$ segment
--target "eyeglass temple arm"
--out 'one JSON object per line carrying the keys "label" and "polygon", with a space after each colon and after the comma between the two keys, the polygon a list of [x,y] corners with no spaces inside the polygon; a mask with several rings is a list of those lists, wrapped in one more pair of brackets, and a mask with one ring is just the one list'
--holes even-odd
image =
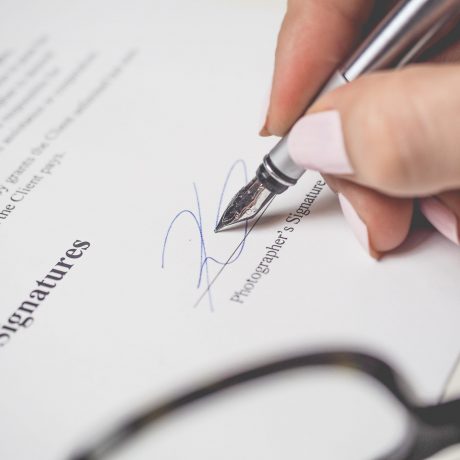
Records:
{"label": "eyeglass temple arm", "polygon": [[460,399],[458,399],[431,406],[423,407],[414,410],[414,416],[416,424],[415,440],[413,450],[406,459],[409,460],[423,460],[450,446],[460,443]]}
{"label": "eyeglass temple arm", "polygon": [[[363,353],[351,351],[328,351],[319,353],[303,354],[271,362],[230,375],[187,391],[159,404],[154,404],[139,413],[133,415],[100,438],[92,445],[73,455],[71,460],[96,460],[104,458],[148,426],[155,424],[177,410],[233,387],[268,376],[299,368],[322,366],[333,366],[353,369],[368,375],[381,383],[408,411],[413,417],[415,429],[409,443],[394,451],[392,455],[380,459],[383,460],[421,460],[427,457],[426,451],[436,452],[457,442],[456,433],[446,440],[443,436],[446,424],[459,432],[460,426],[458,418],[460,413],[460,400],[425,408],[418,408],[411,401],[407,386],[395,370],[379,358]],[[431,444],[433,430],[434,430],[436,442]],[[449,407],[447,415],[442,412]],[[413,456],[407,458],[407,451]]]}

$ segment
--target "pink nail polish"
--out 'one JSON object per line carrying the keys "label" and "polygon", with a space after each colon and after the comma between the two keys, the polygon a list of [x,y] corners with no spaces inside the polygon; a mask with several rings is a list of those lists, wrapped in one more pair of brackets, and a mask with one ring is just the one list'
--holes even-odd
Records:
{"label": "pink nail polish", "polygon": [[371,246],[369,240],[369,236],[367,226],[359,216],[351,204],[345,196],[340,193],[339,192],[338,196],[341,207],[344,215],[347,221],[351,227],[353,232],[357,238],[360,243],[369,255],[376,259],[379,259],[381,255],[374,250]]}
{"label": "pink nail polish", "polygon": [[291,131],[288,138],[288,147],[290,155],[294,162],[306,169],[311,169],[325,173],[336,174],[352,174],[353,170],[349,160],[345,147],[341,121],[339,112],[334,110],[307,115],[299,120],[294,126]]}
{"label": "pink nail polish", "polygon": [[458,245],[460,244],[459,233],[458,220],[454,212],[438,199],[433,197],[424,198],[419,201],[421,211],[428,221],[444,236]]}

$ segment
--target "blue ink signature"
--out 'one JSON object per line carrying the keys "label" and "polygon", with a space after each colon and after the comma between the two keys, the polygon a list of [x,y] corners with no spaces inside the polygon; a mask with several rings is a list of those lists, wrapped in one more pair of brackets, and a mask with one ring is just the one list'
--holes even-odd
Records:
{"label": "blue ink signature", "polygon": [[[206,239],[204,233],[204,227],[199,195],[197,184],[193,183],[196,210],[187,209],[183,209],[176,214],[169,225],[164,237],[161,261],[161,267],[165,269],[166,261],[166,251],[170,236],[172,231],[179,219],[183,216],[191,218],[195,225],[199,236],[200,258],[197,281],[197,289],[205,287],[210,309],[214,312],[214,307],[211,289],[211,281],[210,264],[213,263],[221,267],[233,263],[240,257],[245,245],[245,240],[248,230],[248,225],[246,222],[243,232],[243,241],[229,259],[225,261],[220,260],[208,254],[206,247]],[[231,167],[228,172],[219,198],[215,222],[216,227],[221,216],[223,200],[230,179],[239,168],[243,173],[244,184],[248,183],[248,177],[246,163],[242,160],[237,160]]]}

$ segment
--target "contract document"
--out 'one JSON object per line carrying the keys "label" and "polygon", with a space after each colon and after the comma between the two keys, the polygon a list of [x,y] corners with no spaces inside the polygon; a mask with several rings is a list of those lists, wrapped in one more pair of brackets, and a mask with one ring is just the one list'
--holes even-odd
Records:
{"label": "contract document", "polygon": [[[297,186],[275,199],[256,223],[215,234],[214,228],[231,196],[252,177],[261,158],[277,140],[258,138],[260,105],[271,79],[275,41],[285,6],[283,1],[140,0],[110,1],[5,0],[0,7],[0,243],[2,253],[0,303],[0,459],[61,459],[124,414],[210,376],[293,352],[335,347],[359,349],[385,357],[402,370],[422,401],[438,401],[460,351],[460,253],[457,247],[434,232],[419,233],[400,249],[377,263],[362,251],[342,217],[337,198],[317,173],[307,172]],[[286,433],[265,428],[267,413],[261,411],[251,428],[275,439],[270,451],[246,451],[240,458],[297,458],[286,445]],[[307,414],[288,415],[282,427],[303,437]],[[154,458],[183,459],[186,451],[161,452]],[[185,430],[175,437],[178,445],[195,432]],[[232,458],[223,448],[213,458]],[[205,435],[213,440],[215,426],[211,425]]]}

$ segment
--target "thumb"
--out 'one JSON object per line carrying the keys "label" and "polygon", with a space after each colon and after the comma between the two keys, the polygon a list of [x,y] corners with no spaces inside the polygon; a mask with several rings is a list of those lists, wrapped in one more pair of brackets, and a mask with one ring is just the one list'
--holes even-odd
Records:
{"label": "thumb", "polygon": [[365,76],[320,98],[311,108],[308,113],[295,124],[288,137],[289,154],[295,162],[305,168],[339,176],[389,195],[403,197],[424,196],[460,187],[460,70],[460,65],[418,65],[403,70],[377,73]]}

